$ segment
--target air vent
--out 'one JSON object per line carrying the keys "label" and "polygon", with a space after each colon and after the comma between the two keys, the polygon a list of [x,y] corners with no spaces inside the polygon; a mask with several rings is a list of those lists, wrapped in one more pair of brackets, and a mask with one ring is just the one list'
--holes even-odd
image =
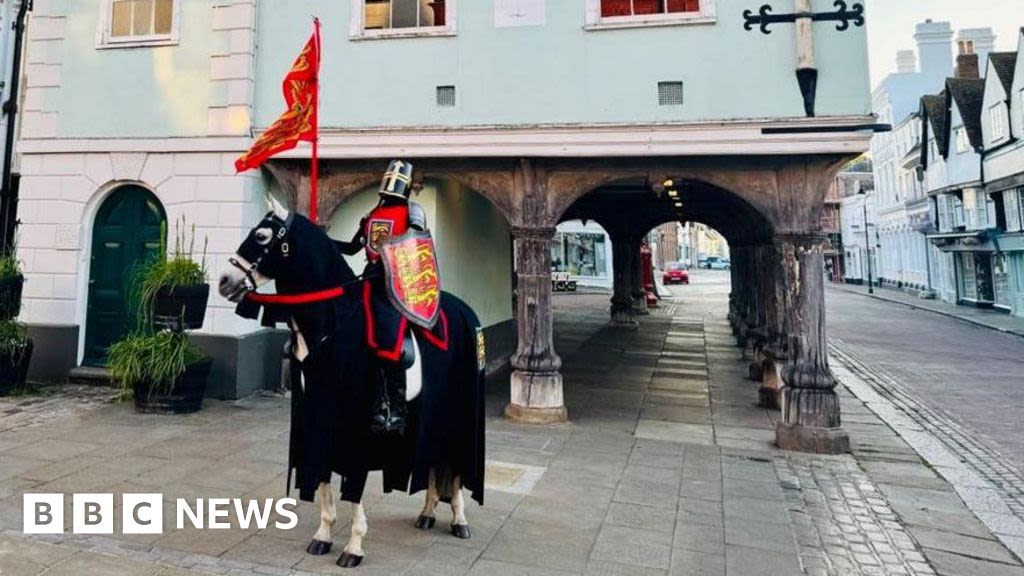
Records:
{"label": "air vent", "polygon": [[436,105],[439,107],[455,107],[456,103],[456,90],[455,86],[438,86],[436,89]]}
{"label": "air vent", "polygon": [[658,98],[660,106],[679,106],[683,105],[683,83],[679,81],[658,82]]}

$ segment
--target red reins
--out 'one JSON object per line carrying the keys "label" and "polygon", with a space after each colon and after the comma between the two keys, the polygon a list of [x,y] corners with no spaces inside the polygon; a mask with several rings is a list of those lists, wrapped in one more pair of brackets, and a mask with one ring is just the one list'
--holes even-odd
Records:
{"label": "red reins", "polygon": [[245,299],[258,304],[297,305],[328,301],[342,296],[345,292],[345,288],[341,286],[317,291],[294,294],[261,294],[254,292],[249,292],[245,295]]}

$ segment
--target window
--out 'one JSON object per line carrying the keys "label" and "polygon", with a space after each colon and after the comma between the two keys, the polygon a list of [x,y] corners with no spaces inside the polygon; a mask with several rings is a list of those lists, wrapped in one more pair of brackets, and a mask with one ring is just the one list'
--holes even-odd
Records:
{"label": "window", "polygon": [[101,20],[101,25],[99,46],[116,46],[163,45],[176,43],[178,35],[178,2],[174,0],[107,0],[104,4],[104,16]]}
{"label": "window", "polygon": [[452,35],[455,31],[456,0],[351,0],[352,12],[350,37],[357,38]]}
{"label": "window", "polygon": [[683,105],[684,96],[683,89],[683,83],[679,81],[658,82],[658,98],[660,106],[679,106]]}
{"label": "window", "polygon": [[989,109],[989,116],[991,137],[991,141],[996,142],[1001,140],[1007,137],[1007,128],[1008,122],[1006,109],[1004,105],[1000,103],[993,106]]}
{"label": "window", "polygon": [[666,25],[692,23],[706,23],[713,22],[715,17],[714,0],[587,0],[587,29]]}
{"label": "window", "polygon": [[1005,191],[1002,193],[1007,232],[1016,232],[1022,230],[1021,197],[1021,192],[1016,189]]}
{"label": "window", "polygon": [[568,272],[573,276],[585,278],[604,278],[608,277],[606,261],[607,254],[604,234],[567,232],[556,234],[551,246],[552,258],[552,270],[556,272]]}
{"label": "window", "polygon": [[971,145],[967,131],[965,127],[959,127],[955,129],[956,146],[958,153],[963,154],[971,151]]}

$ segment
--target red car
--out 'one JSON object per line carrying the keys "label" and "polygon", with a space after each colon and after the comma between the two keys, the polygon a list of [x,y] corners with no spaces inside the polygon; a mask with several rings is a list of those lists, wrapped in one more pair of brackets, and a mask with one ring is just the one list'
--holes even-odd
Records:
{"label": "red car", "polygon": [[689,275],[686,266],[680,263],[673,263],[668,265],[663,274],[663,283],[667,285],[676,283],[689,284]]}

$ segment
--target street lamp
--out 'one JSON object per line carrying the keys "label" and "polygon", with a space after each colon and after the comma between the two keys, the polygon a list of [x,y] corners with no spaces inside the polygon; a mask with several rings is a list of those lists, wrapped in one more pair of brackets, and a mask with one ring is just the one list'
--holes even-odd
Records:
{"label": "street lamp", "polygon": [[867,206],[868,197],[864,190],[860,188],[857,193],[864,196],[862,207],[863,207],[863,215],[865,242],[865,254],[867,270],[868,290],[868,294],[874,294],[871,259],[871,247],[868,226],[869,228]]}

